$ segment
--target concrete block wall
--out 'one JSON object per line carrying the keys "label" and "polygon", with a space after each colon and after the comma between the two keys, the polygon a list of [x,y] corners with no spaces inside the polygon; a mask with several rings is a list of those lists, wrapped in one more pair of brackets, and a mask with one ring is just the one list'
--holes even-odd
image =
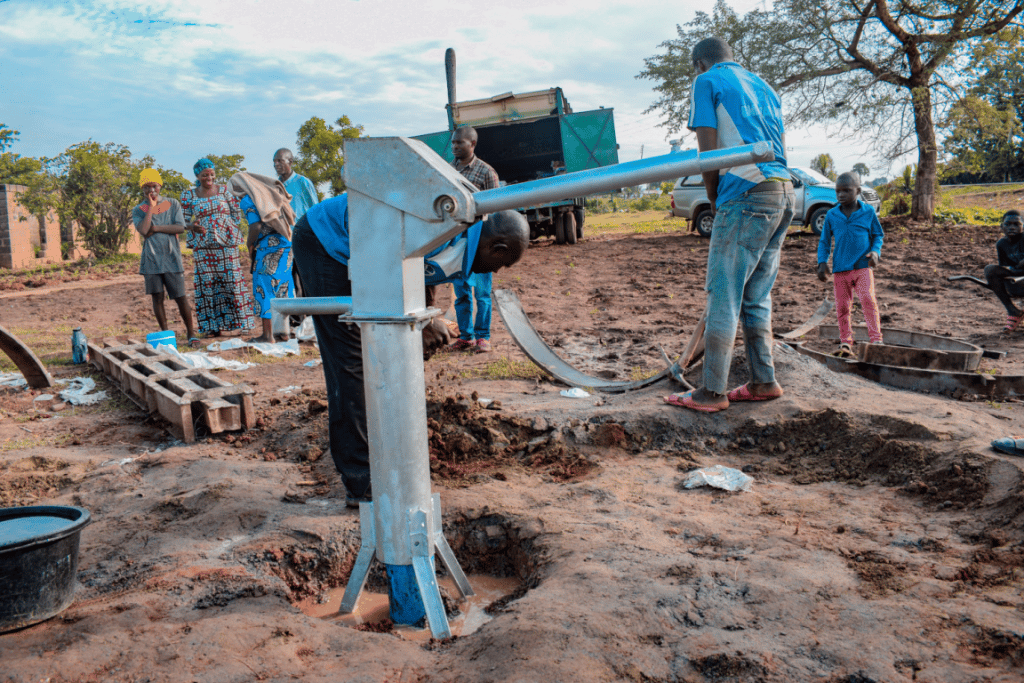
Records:
{"label": "concrete block wall", "polygon": [[60,247],[60,228],[58,220],[52,212],[42,220],[32,215],[17,202],[17,196],[26,190],[25,186],[13,185],[0,185],[0,267],[16,269],[30,267],[34,265],[59,262],[62,260]]}
{"label": "concrete block wall", "polygon": [[[17,202],[18,195],[28,189],[22,185],[0,185],[0,268],[19,269],[41,264],[62,262],[60,221],[52,211],[42,221],[32,215]],[[69,261],[91,257],[91,252],[83,247],[79,234],[80,226],[73,221],[70,227],[72,245],[69,251]],[[128,253],[141,254],[142,240],[138,233],[132,229],[129,241],[124,250]]]}

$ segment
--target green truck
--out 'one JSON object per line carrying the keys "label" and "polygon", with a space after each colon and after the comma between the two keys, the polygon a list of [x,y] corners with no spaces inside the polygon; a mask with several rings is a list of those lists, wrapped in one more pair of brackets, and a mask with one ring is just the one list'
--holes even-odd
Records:
{"label": "green truck", "polygon": [[[449,125],[447,130],[416,136],[449,162],[454,160],[451,142],[456,127],[471,125],[479,132],[475,155],[492,166],[503,183],[511,184],[619,163],[612,108],[574,113],[560,88],[517,94],[509,92],[489,98],[459,103],[455,101],[454,54],[450,49],[446,57],[449,103],[447,107]],[[580,197],[521,209],[529,221],[532,240],[551,236],[559,243],[575,244],[582,236],[585,217],[584,198]]]}

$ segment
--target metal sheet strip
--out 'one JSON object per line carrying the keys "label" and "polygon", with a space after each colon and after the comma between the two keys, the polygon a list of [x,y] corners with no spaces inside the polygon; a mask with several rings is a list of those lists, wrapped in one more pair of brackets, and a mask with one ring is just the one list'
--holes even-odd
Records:
{"label": "metal sheet strip", "polygon": [[518,297],[513,291],[501,289],[493,292],[492,299],[507,330],[521,350],[539,367],[554,378],[570,386],[593,389],[608,393],[621,393],[646,387],[660,381],[671,374],[667,368],[652,377],[635,381],[619,381],[607,380],[586,374],[574,368],[561,358],[543,341],[525,313]]}

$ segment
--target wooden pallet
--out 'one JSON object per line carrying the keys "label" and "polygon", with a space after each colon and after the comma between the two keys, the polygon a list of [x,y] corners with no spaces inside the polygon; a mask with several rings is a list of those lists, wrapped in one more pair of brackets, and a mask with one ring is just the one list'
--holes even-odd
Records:
{"label": "wooden pallet", "polygon": [[184,441],[192,444],[195,440],[195,427],[202,419],[211,433],[252,428],[255,424],[253,401],[254,390],[246,384],[232,384],[218,378],[206,370],[190,368],[172,355],[159,352],[146,343],[135,340],[104,339],[101,345],[89,344],[89,360],[124,391],[136,403],[152,412],[157,412],[174,425]]}

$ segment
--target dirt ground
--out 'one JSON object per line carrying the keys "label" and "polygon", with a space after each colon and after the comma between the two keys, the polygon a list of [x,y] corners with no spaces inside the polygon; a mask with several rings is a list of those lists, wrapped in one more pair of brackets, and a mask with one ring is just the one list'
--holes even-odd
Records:
{"label": "dirt ground", "polygon": [[[776,346],[777,372],[787,394],[775,402],[736,405],[716,415],[691,414],[661,402],[676,386],[669,381],[631,394],[565,398],[526,361],[495,315],[492,354],[436,356],[426,366],[433,488],[441,494],[446,535],[467,573],[518,578],[520,588],[490,606],[491,620],[470,635],[423,643],[396,634],[385,621],[355,629],[302,613],[301,604],[325,600],[345,584],[359,545],[358,513],[348,509],[327,449],[324,383],[320,368],[303,366],[316,352],[218,376],[254,387],[259,426],[251,432],[213,435],[187,446],[103,381],[114,398],[91,407],[56,406],[32,400],[42,392],[0,389],[0,507],[45,504],[85,506],[94,520],[81,533],[78,598],[61,616],[0,637],[0,681],[24,683],[87,681],[162,682],[329,681],[408,683],[415,681],[878,682],[1017,682],[1024,671],[1024,504],[1020,459],[994,453],[990,439],[1024,432],[1020,402],[967,395],[956,400],[893,389],[836,373],[783,345]],[[682,222],[657,219],[655,232],[589,237],[574,247],[537,243],[518,266],[496,275],[496,286],[515,289],[541,335],[577,368],[625,380],[661,369],[659,346],[674,355],[684,348],[703,308],[707,240],[675,231]],[[1009,353],[1003,360],[984,360],[986,373],[1024,374],[1024,333],[1000,335],[1004,315],[996,301],[974,285],[945,281],[950,274],[978,274],[994,256],[995,228],[889,224],[876,287],[886,326],[953,336]],[[114,275],[109,279],[60,282],[58,277],[0,291],[0,324],[9,329],[83,327],[85,333],[144,325],[152,318],[139,275]],[[774,296],[776,330],[793,329],[809,317],[831,288],[814,278],[816,239],[805,233],[788,237]],[[688,470],[717,464],[743,469],[755,479],[748,493],[681,486]],[[68,364],[68,350],[43,354],[55,377],[72,377],[88,371]],[[739,339],[732,378],[747,379]]]}

